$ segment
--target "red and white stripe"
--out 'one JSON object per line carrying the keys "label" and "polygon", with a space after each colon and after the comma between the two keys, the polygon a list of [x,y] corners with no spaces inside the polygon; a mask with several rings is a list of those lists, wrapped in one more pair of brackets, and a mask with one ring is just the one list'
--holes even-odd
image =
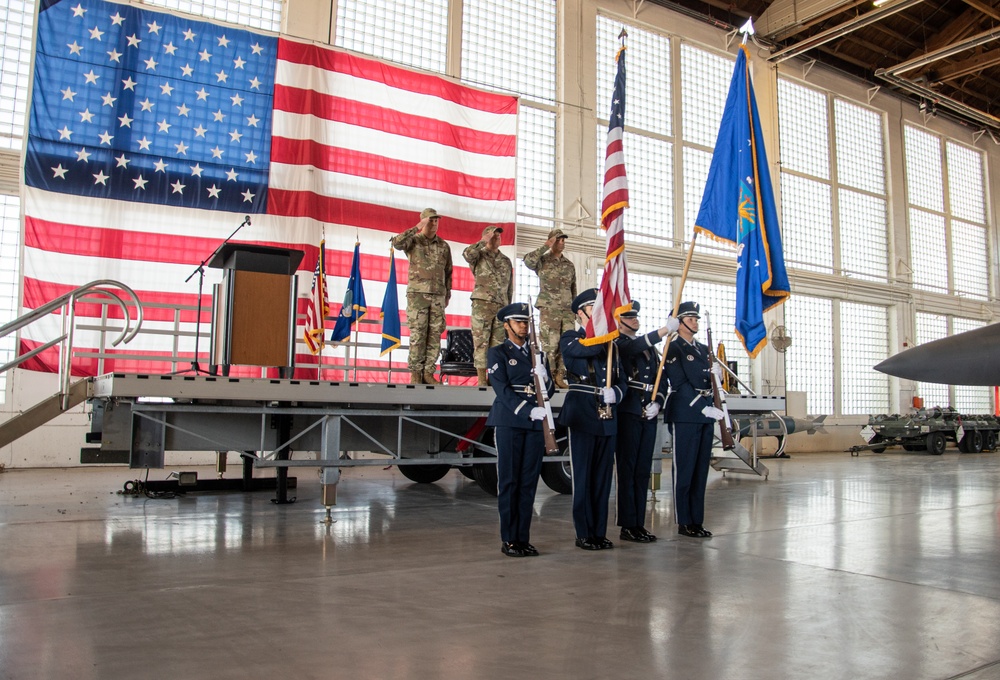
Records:
{"label": "red and white stripe", "polygon": [[618,336],[618,317],[631,306],[627,277],[627,264],[624,239],[624,210],[628,205],[628,190],[622,141],[623,127],[617,126],[609,129],[605,166],[604,191],[602,206],[602,228],[606,231],[607,249],[604,273],[598,294],[586,332],[586,338],[580,342],[588,346],[612,341]]}

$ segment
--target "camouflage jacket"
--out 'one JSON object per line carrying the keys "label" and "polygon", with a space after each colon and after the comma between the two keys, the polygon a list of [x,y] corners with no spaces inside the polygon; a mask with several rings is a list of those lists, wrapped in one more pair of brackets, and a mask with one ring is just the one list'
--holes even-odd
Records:
{"label": "camouflage jacket", "polygon": [[463,253],[463,257],[468,263],[475,277],[475,284],[470,299],[488,301],[503,306],[510,304],[513,291],[513,270],[511,260],[500,251],[492,252],[486,249],[484,241],[480,241],[467,247]]}
{"label": "camouflage jacket", "polygon": [[540,309],[548,308],[570,310],[573,299],[577,296],[576,274],[575,267],[571,261],[564,256],[557,257],[549,252],[549,247],[543,245],[524,256],[523,261],[527,268],[537,273],[540,283],[540,290],[534,306]]}
{"label": "camouflage jacket", "polygon": [[427,293],[449,297],[452,289],[452,256],[450,246],[442,239],[436,235],[431,239],[419,233],[416,226],[399,234],[392,239],[393,247],[406,253],[409,261],[407,292]]}

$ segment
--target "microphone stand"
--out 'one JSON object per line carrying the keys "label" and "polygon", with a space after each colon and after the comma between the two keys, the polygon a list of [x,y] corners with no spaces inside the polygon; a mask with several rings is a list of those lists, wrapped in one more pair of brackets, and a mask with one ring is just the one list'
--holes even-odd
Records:
{"label": "microphone stand", "polygon": [[198,273],[198,305],[196,323],[195,352],[189,368],[172,374],[177,374],[192,371],[196,374],[211,374],[211,372],[202,370],[199,363],[200,330],[202,311],[203,288],[206,264],[212,260],[215,256],[243,227],[252,224],[248,214],[241,223],[190,273],[183,283],[188,283]]}

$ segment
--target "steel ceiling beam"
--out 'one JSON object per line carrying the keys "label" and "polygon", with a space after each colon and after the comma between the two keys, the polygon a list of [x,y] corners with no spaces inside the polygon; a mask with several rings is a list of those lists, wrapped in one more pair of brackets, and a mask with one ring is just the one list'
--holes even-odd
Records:
{"label": "steel ceiling beam", "polygon": [[823,31],[796,44],[776,52],[769,57],[769,61],[776,63],[798,56],[810,50],[842,37],[852,32],[919,4],[925,0],[901,0],[897,2],[886,5],[864,14],[830,29]]}
{"label": "steel ceiling beam", "polygon": [[900,74],[952,56],[1000,38],[1000,28],[995,28],[981,33],[961,41],[930,52],[892,67],[876,71],[876,76],[880,76],[882,72],[894,75]]}

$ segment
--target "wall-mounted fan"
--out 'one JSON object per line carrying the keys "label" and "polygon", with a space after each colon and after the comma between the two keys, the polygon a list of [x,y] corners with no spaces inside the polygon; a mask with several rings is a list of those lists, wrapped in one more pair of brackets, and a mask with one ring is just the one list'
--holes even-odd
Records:
{"label": "wall-mounted fan", "polygon": [[772,346],[777,352],[782,353],[786,352],[787,348],[792,345],[792,338],[790,334],[788,334],[786,327],[782,325],[778,325],[773,328],[770,335],[770,342]]}

